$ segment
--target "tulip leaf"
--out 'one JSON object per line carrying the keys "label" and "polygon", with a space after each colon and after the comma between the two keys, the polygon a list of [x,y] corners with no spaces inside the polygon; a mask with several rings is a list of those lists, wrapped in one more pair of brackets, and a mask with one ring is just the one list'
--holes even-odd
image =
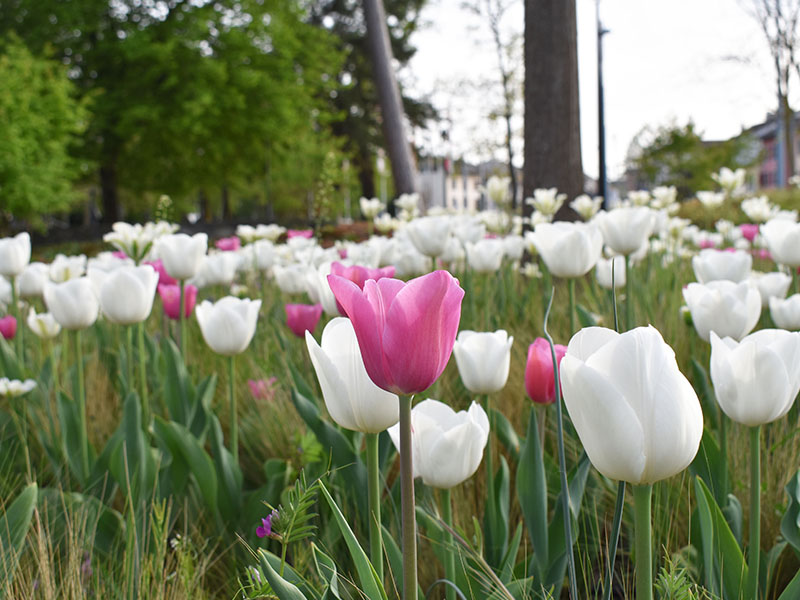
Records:
{"label": "tulip leaf", "polygon": [[691,365],[694,382],[694,386],[702,405],[704,415],[710,420],[712,428],[716,430],[719,428],[719,414],[720,410],[716,400],[716,396],[711,384],[706,370],[700,362],[692,358]]}
{"label": "tulip leaf", "polygon": [[712,591],[722,589],[726,598],[740,598],[747,580],[748,568],[744,560],[742,552],[723,514],[709,489],[700,478],[695,477],[695,487],[698,503],[706,578]]}
{"label": "tulip leaf", "polygon": [[520,457],[521,445],[524,440],[520,440],[513,426],[505,416],[498,409],[491,408],[491,415],[492,423],[494,427],[493,430],[498,439],[506,449],[514,462],[518,462]]}
{"label": "tulip leaf", "polygon": [[1,335],[0,337],[0,372],[6,378],[24,380],[22,367],[10,345]]}
{"label": "tulip leaf", "polygon": [[225,446],[221,426],[217,417],[213,413],[210,417],[211,445],[213,458],[217,473],[217,477],[220,484],[218,490],[218,504],[223,517],[228,523],[233,523],[241,513],[243,490],[242,492],[243,478],[241,469],[234,459],[230,451]]}
{"label": "tulip leaf", "polygon": [[218,482],[213,462],[199,441],[182,425],[173,421],[167,422],[156,415],[153,425],[154,431],[162,443],[166,446],[174,461],[178,460],[184,464],[193,475],[207,507],[214,516],[218,517]]}
{"label": "tulip leaf", "polygon": [[509,545],[506,553],[498,569],[500,578],[503,583],[507,584],[511,582],[513,575],[513,571],[516,564],[516,559],[521,542],[523,531],[522,523],[518,523],[517,527]]}
{"label": "tulip leaf", "polygon": [[293,584],[281,577],[275,570],[267,558],[266,551],[260,550],[258,554],[261,571],[269,583],[274,593],[279,600],[307,600],[306,596]]}
{"label": "tulip leaf", "polygon": [[487,499],[484,516],[484,526],[486,549],[486,561],[494,567],[498,567],[507,550],[509,521],[509,504],[510,500],[509,485],[509,468],[505,457],[500,454],[501,464],[493,478],[492,489],[486,491],[490,495]]}
{"label": "tulip leaf", "polygon": [[333,559],[322,551],[315,543],[311,544],[315,568],[318,574],[323,581],[327,582],[328,587],[325,593],[326,597],[339,599],[339,586],[337,568]]}
{"label": "tulip leaf", "polygon": [[67,459],[68,466],[79,482],[85,484],[88,476],[83,470],[81,446],[81,429],[78,404],[63,392],[59,392],[57,396],[59,422],[61,427],[61,435],[64,447],[64,453]]}
{"label": "tulip leaf", "polygon": [[534,562],[543,569],[548,563],[549,544],[548,539],[548,523],[547,484],[542,450],[538,432],[537,416],[535,407],[531,406],[525,443],[522,447],[517,471],[516,486],[517,495],[534,552]]}
{"label": "tulip leaf", "polygon": [[722,458],[718,443],[713,433],[707,427],[703,433],[700,446],[696,456],[689,468],[691,474],[700,477],[712,491],[718,504],[725,502],[728,494],[724,487],[724,470],[728,467],[722,463]]}
{"label": "tulip leaf", "polygon": [[171,339],[165,338],[163,342],[163,354],[165,362],[165,372],[163,392],[164,400],[171,419],[176,422],[183,424],[188,423],[190,412],[188,398],[194,395],[194,390],[190,390],[191,384],[189,380],[189,376],[179,349]]}
{"label": "tulip leaf", "polygon": [[598,325],[597,319],[595,315],[583,306],[579,304],[576,305],[576,310],[579,322],[581,327],[593,327]]}
{"label": "tulip leaf", "polygon": [[37,484],[34,482],[25,487],[0,518],[0,579],[6,588],[10,588],[30,525],[34,510],[37,503],[38,491]]}
{"label": "tulip leaf", "polygon": [[784,590],[778,598],[778,600],[795,600],[800,597],[800,571],[798,571]]}
{"label": "tulip leaf", "polygon": [[361,587],[366,597],[372,600],[379,600],[387,598],[384,588],[368,558],[358,541],[343,514],[323,483],[319,480],[318,485],[321,493],[325,498],[333,514],[336,523],[344,539],[359,576]]}
{"label": "tulip leaf", "polygon": [[800,553],[800,469],[792,477],[784,488],[789,498],[789,502],[781,522],[781,532],[783,536],[796,552]]}

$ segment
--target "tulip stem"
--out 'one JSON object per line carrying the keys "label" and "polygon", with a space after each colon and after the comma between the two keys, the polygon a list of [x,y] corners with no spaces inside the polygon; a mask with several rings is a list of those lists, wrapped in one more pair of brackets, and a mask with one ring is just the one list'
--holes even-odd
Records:
{"label": "tulip stem", "polygon": [[652,485],[633,485],[634,503],[634,509],[636,585],[636,600],[653,600],[652,559],[651,530],[651,515]]}
{"label": "tulip stem", "polygon": [[366,433],[366,453],[368,477],[369,528],[370,550],[370,558],[379,580],[383,582],[383,559],[380,498],[381,494],[381,477],[379,459],[379,433]]}
{"label": "tulip stem", "polygon": [[151,415],[150,410],[149,395],[147,385],[147,375],[146,371],[147,363],[147,354],[145,342],[144,327],[144,322],[139,322],[138,327],[139,365],[139,372],[143,413],[143,422],[146,431],[149,428]]}
{"label": "tulip stem", "polygon": [[75,330],[74,340],[77,371],[78,397],[81,443],[81,462],[83,471],[82,475],[85,484],[87,482],[89,475],[88,429],[86,411],[86,398],[84,380],[84,376],[83,357],[81,345],[81,330]]}
{"label": "tulip stem", "polygon": [[727,425],[727,415],[719,408],[718,417],[719,415],[719,428],[720,460],[722,467],[721,497],[726,497],[728,490],[728,478]]}
{"label": "tulip stem", "polygon": [[134,369],[133,365],[134,361],[133,340],[133,325],[125,326],[126,342],[126,361],[127,389],[129,393],[134,387]]}
{"label": "tulip stem", "polygon": [[626,489],[626,481],[619,481],[614,515],[611,532],[607,571],[605,577],[603,589],[604,591],[603,596],[604,600],[610,600],[613,586],[613,577],[616,553],[621,525]]}
{"label": "tulip stem", "polygon": [[[494,430],[494,421],[492,417],[491,406],[489,395],[485,394],[483,402],[483,406],[489,420],[490,433],[486,448],[485,457],[487,496],[484,524],[487,552],[490,560],[497,558],[495,554],[502,550],[496,547],[497,540],[491,535],[493,531],[491,524],[497,512],[493,482],[494,478],[493,457],[493,452],[491,434]],[[496,560],[502,560],[501,556]]]}
{"label": "tulip stem", "polygon": [[399,400],[400,450],[401,472],[401,503],[402,525],[403,581],[403,600],[417,600],[417,562],[416,529],[413,471],[411,427],[412,396],[400,395]]}
{"label": "tulip stem", "polygon": [[179,295],[179,305],[178,309],[179,313],[179,343],[181,354],[184,364],[186,363],[184,322],[185,318],[184,308],[185,296],[185,284],[184,280],[180,280],[179,285],[180,292]]}
{"label": "tulip stem", "polygon": [[575,288],[575,278],[569,278],[568,281],[569,301],[570,319],[570,337],[576,333],[576,311]]}
{"label": "tulip stem", "polygon": [[230,438],[231,450],[234,461],[238,466],[239,461],[238,444],[238,419],[236,398],[235,389],[235,375],[234,356],[230,355],[228,360],[229,380],[230,425]]}
{"label": "tulip stem", "polygon": [[624,259],[626,280],[625,284],[626,292],[626,299],[625,303],[626,311],[626,332],[632,329],[634,325],[633,308],[633,300],[632,279],[629,266],[630,266],[630,259],[629,255],[625,255]]}
{"label": "tulip stem", "polygon": [[[445,564],[445,578],[454,585],[456,585],[456,578],[455,557],[456,545],[452,533],[448,531],[453,529],[452,501],[450,489],[440,489],[440,500],[442,520],[449,529],[447,532],[448,544],[446,549]],[[446,600],[456,600],[456,592],[453,586],[448,585],[446,588]]]}
{"label": "tulip stem", "polygon": [[757,600],[758,592],[760,557],[760,518],[761,514],[760,505],[761,482],[760,473],[761,426],[750,427],[750,465],[751,471],[750,494],[750,517],[749,540],[749,565],[748,593],[746,597]]}
{"label": "tulip stem", "polygon": [[544,319],[544,332],[550,346],[553,367],[557,426],[557,439],[559,466],[561,482],[562,513],[564,517],[565,538],[567,546],[567,557],[570,587],[570,598],[578,598],[576,571],[573,550],[573,539],[571,529],[571,514],[564,445],[563,421],[561,391],[558,362],[555,352],[555,347],[547,326],[554,296],[555,289],[551,287],[551,293]]}

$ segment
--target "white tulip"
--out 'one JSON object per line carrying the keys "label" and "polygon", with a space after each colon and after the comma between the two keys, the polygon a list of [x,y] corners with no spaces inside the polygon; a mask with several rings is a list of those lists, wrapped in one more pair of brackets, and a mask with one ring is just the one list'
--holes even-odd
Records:
{"label": "white tulip", "polygon": [[605,244],[618,254],[628,255],[634,253],[644,245],[652,233],[655,223],[655,214],[650,208],[642,206],[618,208],[608,212],[600,212],[593,221],[601,230]]}
{"label": "white tulip", "polygon": [[505,251],[503,242],[499,239],[494,238],[492,239],[485,239],[473,244],[469,242],[466,246],[466,256],[468,265],[473,271],[486,273],[487,272],[495,272],[499,270],[501,266]]}
{"label": "white tulip", "polygon": [[[432,398],[421,402],[412,409],[411,418],[412,440],[412,457],[414,477],[421,477],[426,485],[442,489],[449,489],[463,482],[474,474],[480,464],[489,434],[489,420],[484,410],[473,401],[468,411],[455,412],[447,405]],[[399,449],[399,425],[395,425],[388,430],[395,447]]]}
{"label": "white tulip", "polygon": [[553,276],[569,278],[581,277],[594,267],[601,255],[603,242],[603,236],[593,224],[575,223],[560,221],[555,223],[543,223],[537,225],[530,238]]}
{"label": "white tulip", "polygon": [[254,245],[255,264],[258,269],[264,271],[270,269],[274,264],[276,259],[275,246],[271,241],[265,239],[256,241]]}
{"label": "white tulip", "polygon": [[609,259],[601,258],[598,260],[595,272],[598,283],[601,287],[608,289],[612,289],[612,262],[613,264],[613,284],[615,288],[621,288],[625,286],[626,282],[626,274],[624,257],[616,256]]}
{"label": "white tulip", "polygon": [[52,282],[61,283],[84,276],[86,272],[87,262],[87,257],[83,255],[66,256],[58,253],[49,267],[49,276]]}
{"label": "white tulip", "polygon": [[769,299],[770,313],[773,321],[778,328],[789,330],[800,330],[800,294],[795,294],[784,300],[777,297],[773,297]]}
{"label": "white tulip", "polygon": [[23,271],[30,261],[31,253],[30,235],[26,232],[22,232],[13,237],[0,238],[0,275],[9,278],[17,276]]}
{"label": "white tulip", "polygon": [[756,286],[760,294],[762,302],[762,308],[769,306],[772,298],[781,299],[785,298],[791,283],[791,277],[779,271],[775,271],[767,273],[752,272],[750,279]]}
{"label": "white tulip", "polygon": [[423,217],[411,221],[405,229],[411,242],[420,253],[431,258],[439,257],[444,251],[450,235],[452,227],[452,221],[447,217]]}
{"label": "white tulip", "polygon": [[800,333],[774,329],[766,329],[754,333],[742,339],[739,343],[728,337],[721,339],[712,331],[710,373],[718,402],[724,413],[733,420],[748,426],[755,426],[771,422],[782,417],[789,411],[800,389]]}
{"label": "white tulip", "polygon": [[273,274],[276,284],[283,293],[290,294],[300,294],[307,291],[307,273],[314,268],[298,263],[295,263],[285,266],[276,265],[273,269]]}
{"label": "white tulip", "polygon": [[512,262],[516,262],[521,260],[526,246],[525,239],[520,235],[516,234],[512,234],[502,238],[505,257]]}
{"label": "white tulip", "polygon": [[487,394],[499,391],[504,387],[507,381],[510,367],[510,350],[514,340],[504,329],[493,332],[479,332],[464,330],[459,332],[453,348],[453,353],[462,381],[467,389],[476,394]]}
{"label": "white tulip", "polygon": [[13,380],[3,376],[0,380],[0,397],[13,398],[23,395],[33,390],[36,386],[36,381],[29,379],[23,381],[14,379]]}
{"label": "white tulip", "polygon": [[584,220],[588,222],[595,216],[600,209],[602,205],[603,198],[599,196],[592,198],[585,194],[577,196],[570,204],[570,207],[581,216]]}
{"label": "white tulip", "polygon": [[10,282],[4,277],[0,275],[0,306],[10,306],[12,303],[12,287]]}
{"label": "white tulip", "polygon": [[22,273],[17,276],[17,286],[20,297],[25,298],[30,298],[41,297],[43,293],[43,288],[49,277],[49,266],[40,262],[33,262],[26,266]]}
{"label": "white tulip", "polygon": [[203,337],[207,344],[214,352],[227,356],[231,356],[242,353],[248,346],[254,335],[262,300],[239,299],[231,296],[227,296],[213,303],[207,300],[202,302],[194,309]]}
{"label": "white tulip", "polygon": [[492,176],[487,180],[485,188],[486,194],[490,201],[499,207],[503,208],[509,205],[511,201],[510,186],[511,181],[510,177],[506,177]]}
{"label": "white tulip", "polygon": [[377,198],[368,199],[365,197],[361,197],[359,201],[360,209],[366,220],[371,220],[377,216],[385,207],[382,201]]}
{"label": "white tulip", "polygon": [[94,287],[88,277],[81,277],[61,283],[46,282],[43,294],[45,303],[49,311],[62,328],[69,330],[79,330],[87,328],[96,321],[99,313],[99,303]]}
{"label": "white tulip", "polygon": [[752,266],[752,257],[749,253],[739,250],[731,252],[712,249],[704,249],[692,259],[692,266],[698,282],[703,283],[720,280],[739,282],[749,278]]}
{"label": "white tulip", "polygon": [[[202,260],[196,276],[199,279],[207,286],[212,286],[216,285],[225,286],[230,286],[234,280],[241,258],[234,252],[216,252],[218,253],[209,254]],[[196,287],[205,287],[199,285]]]}
{"label": "white tulip", "polygon": [[772,216],[777,208],[771,204],[767,196],[761,196],[759,197],[746,199],[741,202],[741,208],[750,220],[756,223],[762,223],[768,221]]}
{"label": "white tulip", "polygon": [[186,280],[194,276],[200,267],[203,258],[206,254],[208,246],[208,236],[204,233],[198,233],[192,236],[180,233],[163,236],[156,243],[156,251],[163,264],[165,269],[170,276],[179,280]]}
{"label": "white tulip", "polygon": [[640,327],[621,334],[605,328],[592,327],[581,330],[572,338],[560,366],[565,404],[582,444],[595,468],[605,476],[637,485],[648,484],[670,477],[684,470],[693,460],[698,450],[703,431],[703,416],[697,395],[678,367],[673,350],[666,344],[658,331],[651,327]]}
{"label": "white tulip", "polygon": [[551,217],[556,214],[563,204],[566,199],[567,195],[563,193],[559,194],[556,187],[547,189],[543,188],[534,189],[533,197],[526,198],[525,202],[534,207],[535,210],[544,215]]}
{"label": "white tulip", "polygon": [[308,330],[304,333],[312,364],[317,375],[328,412],[333,420],[346,429],[368,433],[378,433],[397,423],[399,419],[399,404],[397,396],[378,387],[369,377],[366,371],[352,323],[348,318],[338,317],[331,320],[324,328],[320,347]]}
{"label": "white tulip", "polygon": [[709,209],[714,209],[720,207],[724,202],[726,197],[724,192],[702,191],[698,191],[696,195],[698,200],[703,204],[703,206]]}
{"label": "white tulip", "polygon": [[159,275],[152,266],[148,265],[136,266],[118,268],[109,273],[93,269],[89,270],[89,278],[93,283],[97,291],[101,309],[106,318],[113,323],[125,325],[129,325],[145,321],[150,315],[159,279]]}
{"label": "white tulip", "polygon": [[29,328],[41,339],[52,339],[60,333],[61,327],[51,313],[36,313],[35,309],[31,307],[28,315],[27,322]]}
{"label": "white tulip", "polygon": [[715,281],[707,284],[691,283],[683,289],[683,295],[691,313],[693,322],[698,334],[703,340],[708,341],[710,332],[714,331],[720,336],[741,339],[751,331],[757,323],[761,312],[761,297],[755,286],[748,281],[737,283],[729,281]]}
{"label": "white tulip", "polygon": [[800,224],[785,219],[773,219],[760,227],[760,231],[775,262],[797,269],[800,265]]}
{"label": "white tulip", "polygon": [[338,317],[340,314],[336,299],[331,289],[327,278],[331,271],[331,262],[321,264],[318,268],[308,268],[305,275],[306,290],[312,303],[315,304],[321,304],[325,313],[330,316]]}

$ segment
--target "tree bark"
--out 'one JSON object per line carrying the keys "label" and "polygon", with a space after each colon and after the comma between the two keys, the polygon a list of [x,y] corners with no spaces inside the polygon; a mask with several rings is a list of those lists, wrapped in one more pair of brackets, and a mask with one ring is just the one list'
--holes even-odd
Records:
{"label": "tree bark", "polygon": [[[580,140],[579,94],[578,88],[576,10],[575,0],[525,0],[525,37],[524,46],[525,80],[524,88],[525,96],[523,197],[530,197],[535,189],[556,187],[571,200],[583,192],[584,187]],[[575,218],[567,202],[555,218]],[[532,207],[524,204],[524,215],[531,215]]]}
{"label": "tree bark", "polygon": [[121,220],[121,213],[118,193],[117,174],[116,165],[113,159],[101,166],[99,172],[101,190],[102,212],[102,222],[105,224],[112,224],[117,221]]}
{"label": "tree bark", "polygon": [[368,45],[373,66],[374,76],[382,117],[382,127],[391,164],[396,194],[417,192],[416,169],[405,130],[404,115],[400,92],[392,65],[392,52],[386,18],[382,0],[364,0],[363,7],[367,30]]}

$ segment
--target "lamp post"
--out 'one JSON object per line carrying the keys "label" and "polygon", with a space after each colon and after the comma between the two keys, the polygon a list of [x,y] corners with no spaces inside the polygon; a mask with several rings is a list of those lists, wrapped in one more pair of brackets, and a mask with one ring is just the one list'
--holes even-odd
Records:
{"label": "lamp post", "polygon": [[606,166],[605,139],[604,106],[604,93],[602,71],[602,38],[609,31],[604,29],[600,20],[600,0],[596,0],[597,45],[597,54],[598,102],[598,144],[599,160],[598,191],[603,198],[603,208],[607,210],[609,207],[608,186]]}

